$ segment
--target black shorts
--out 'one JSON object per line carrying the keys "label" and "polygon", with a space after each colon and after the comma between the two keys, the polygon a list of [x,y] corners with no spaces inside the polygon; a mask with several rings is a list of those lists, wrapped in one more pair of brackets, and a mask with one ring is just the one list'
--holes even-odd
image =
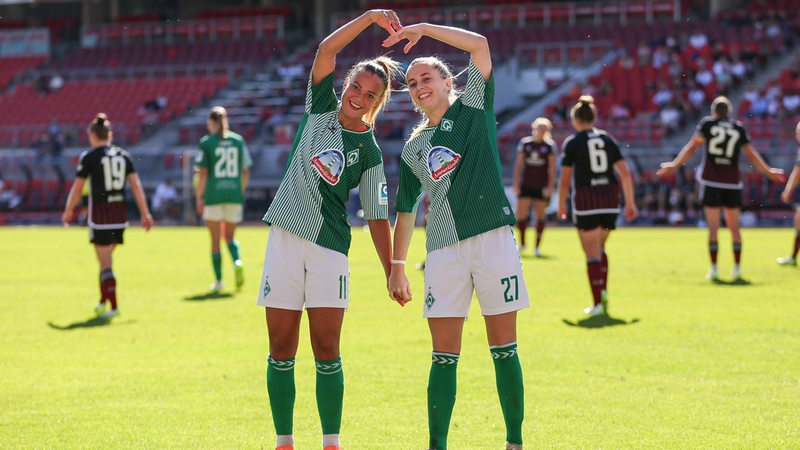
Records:
{"label": "black shorts", "polygon": [[549,200],[544,194],[544,188],[532,188],[520,187],[520,193],[519,197],[524,197],[531,198],[537,200]]}
{"label": "black shorts", "polygon": [[123,244],[123,235],[125,228],[105,229],[96,229],[89,227],[90,237],[90,242],[96,245],[102,245]]}
{"label": "black shorts", "polygon": [[742,206],[742,189],[732,189],[718,188],[701,184],[700,191],[703,206],[714,207],[739,208]]}
{"label": "black shorts", "polygon": [[604,214],[597,214],[581,215],[573,214],[573,221],[577,229],[586,231],[601,227],[608,230],[613,230],[616,228],[616,224],[618,213],[606,213]]}

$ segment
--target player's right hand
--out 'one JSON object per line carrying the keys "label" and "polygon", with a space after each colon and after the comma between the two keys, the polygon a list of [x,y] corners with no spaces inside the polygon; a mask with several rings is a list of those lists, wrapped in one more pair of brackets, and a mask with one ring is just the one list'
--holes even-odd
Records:
{"label": "player's right hand", "polygon": [[408,302],[412,300],[410,285],[407,277],[403,269],[396,269],[393,267],[387,282],[387,288],[391,299],[397,302],[403,307]]}
{"label": "player's right hand", "polygon": [[62,215],[62,223],[64,227],[69,227],[71,221],[72,221],[74,213],[73,211],[67,211],[65,210]]}
{"label": "player's right hand", "polygon": [[196,206],[197,214],[201,216],[202,216],[204,207],[203,200],[200,196],[196,200]]}
{"label": "player's right hand", "polygon": [[391,35],[395,34],[396,31],[402,28],[402,25],[397,15],[393,10],[387,9],[375,9],[368,12],[372,21],[387,31]]}
{"label": "player's right hand", "polygon": [[153,220],[152,216],[149,212],[143,216],[141,220],[141,223],[143,227],[144,227],[146,231],[149,231],[152,226],[154,221]]}
{"label": "player's right hand", "polygon": [[663,162],[665,163],[661,163],[660,168],[661,167],[656,173],[657,176],[662,177],[668,176],[671,174],[676,170],[676,166],[671,162]]}

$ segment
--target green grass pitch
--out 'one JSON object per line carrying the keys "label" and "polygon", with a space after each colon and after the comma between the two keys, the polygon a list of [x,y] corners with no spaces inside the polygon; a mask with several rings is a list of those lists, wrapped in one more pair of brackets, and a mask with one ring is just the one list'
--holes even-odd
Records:
{"label": "green grass pitch", "polygon": [[[744,229],[743,271],[749,285],[713,284],[703,278],[708,266],[705,229],[619,229],[609,239],[611,318],[587,320],[581,310],[590,303],[585,264],[574,228],[548,228],[541,259],[525,256],[523,262],[533,307],[519,314],[519,345],[526,386],[525,448],[797,448],[800,433],[800,268],[777,266],[775,257],[787,255],[794,233],[788,229]],[[212,299],[204,295],[213,277],[205,228],[130,228],[114,256],[121,314],[109,326],[92,319],[97,296],[98,266],[84,228],[0,227],[0,448],[272,448],[274,439],[265,383],[267,344],[263,310],[254,304],[268,231],[265,226],[238,229],[246,271],[246,288]],[[403,308],[389,301],[368,233],[356,228],[351,253],[351,308],[346,315],[342,346],[346,382],[342,442],[347,449],[419,449],[427,446],[426,387],[431,352],[426,322],[421,318],[422,272],[408,267],[415,299]],[[459,364],[458,393],[449,439],[451,449],[502,449],[504,430],[483,323],[474,303]],[[304,319],[296,372],[295,440],[297,449],[321,448],[314,394],[314,367]],[[730,234],[724,229],[720,235],[720,274],[727,277],[732,265]],[[424,256],[423,231],[417,229],[408,262],[421,261]],[[223,252],[225,281],[232,287],[233,272],[226,248]]]}

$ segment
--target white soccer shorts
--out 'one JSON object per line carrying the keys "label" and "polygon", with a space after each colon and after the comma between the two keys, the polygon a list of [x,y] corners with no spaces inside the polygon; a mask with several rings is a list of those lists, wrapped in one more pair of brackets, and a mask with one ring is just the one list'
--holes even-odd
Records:
{"label": "white soccer shorts", "polygon": [[531,306],[523,274],[520,256],[511,227],[505,226],[481,234],[428,254],[425,263],[425,291],[423,297],[423,317],[430,318],[455,317],[468,317],[470,306],[474,291],[477,295],[482,315],[489,316],[520,310]]}
{"label": "white soccer shorts", "polygon": [[243,216],[243,208],[242,204],[232,203],[226,203],[222,204],[206,205],[203,208],[203,219],[207,221],[225,222],[232,223],[241,223]]}
{"label": "white soccer shorts", "polygon": [[260,306],[301,311],[305,308],[328,307],[347,309],[349,301],[349,263],[346,255],[301,238],[279,227],[272,226],[269,233],[257,304]]}

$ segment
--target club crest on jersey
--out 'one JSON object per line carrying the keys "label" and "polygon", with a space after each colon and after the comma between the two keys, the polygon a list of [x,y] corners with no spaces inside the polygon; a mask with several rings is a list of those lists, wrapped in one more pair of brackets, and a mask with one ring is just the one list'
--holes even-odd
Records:
{"label": "club crest on jersey", "polygon": [[312,157],[311,161],[312,165],[320,175],[328,184],[335,185],[337,184],[344,168],[345,159],[342,151],[338,149],[332,148],[323,151]]}
{"label": "club crest on jersey", "polygon": [[359,159],[359,153],[358,148],[347,153],[347,165],[348,167],[352,165],[357,163]]}
{"label": "club crest on jersey", "polygon": [[428,167],[431,178],[435,181],[437,181],[455,169],[462,157],[449,148],[441,146],[435,146],[429,150],[427,159]]}
{"label": "club crest on jersey", "polygon": [[448,131],[446,132],[452,131],[453,126],[453,122],[451,120],[447,119],[442,119],[441,126],[440,128],[444,131]]}

